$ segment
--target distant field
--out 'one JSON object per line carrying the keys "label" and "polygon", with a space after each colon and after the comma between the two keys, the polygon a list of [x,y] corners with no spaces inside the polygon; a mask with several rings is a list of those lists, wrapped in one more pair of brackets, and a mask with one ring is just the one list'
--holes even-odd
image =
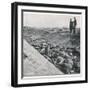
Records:
{"label": "distant field", "polygon": [[23,34],[23,38],[24,38],[31,44],[35,42],[36,43],[40,41],[45,40],[51,44],[62,46],[69,47],[75,47],[79,45],[80,43],[80,33],[78,33],[74,35],[72,35],[70,36],[69,30],[63,30],[62,32],[60,28],[60,30],[58,29],[52,30],[54,29],[49,30],[51,29],[47,30],[48,29],[44,30],[46,29],[40,29],[40,30],[35,28],[35,29],[30,28],[32,29],[29,28],[29,29],[24,28],[26,29],[22,31],[25,32]]}

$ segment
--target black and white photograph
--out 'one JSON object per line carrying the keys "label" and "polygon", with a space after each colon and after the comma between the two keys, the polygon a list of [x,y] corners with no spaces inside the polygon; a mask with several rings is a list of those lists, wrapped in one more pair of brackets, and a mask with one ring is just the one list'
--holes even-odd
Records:
{"label": "black and white photograph", "polygon": [[61,13],[53,13],[55,14],[49,13],[50,14],[46,13],[39,12],[41,13],[35,12],[31,12],[23,11],[23,26],[22,30],[23,46],[23,68],[23,76],[40,76],[57,75],[74,74],[80,74],[80,40],[81,22],[81,14],[77,14]]}
{"label": "black and white photograph", "polygon": [[32,85],[30,86],[37,85],[44,85],[59,84],[78,83],[87,82],[87,7],[81,6],[73,6],[63,5],[45,4],[25,3],[13,3],[12,6],[12,21],[14,24],[12,25],[13,35],[12,34],[13,40],[13,45],[12,43],[13,50],[12,71],[15,71],[15,73],[12,73],[12,84],[14,86],[27,86]]}

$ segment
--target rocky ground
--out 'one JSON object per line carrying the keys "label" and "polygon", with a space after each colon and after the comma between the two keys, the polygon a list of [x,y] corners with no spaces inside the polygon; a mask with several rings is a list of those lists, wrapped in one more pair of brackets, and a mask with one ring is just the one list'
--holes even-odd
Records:
{"label": "rocky ground", "polygon": [[70,34],[68,30],[64,31],[66,30],[57,29],[53,30],[55,29],[40,29],[32,28],[26,29],[28,28],[24,28],[23,33],[23,38],[31,45],[42,55],[51,63],[57,68],[65,74],[75,74],[80,73],[80,33]]}

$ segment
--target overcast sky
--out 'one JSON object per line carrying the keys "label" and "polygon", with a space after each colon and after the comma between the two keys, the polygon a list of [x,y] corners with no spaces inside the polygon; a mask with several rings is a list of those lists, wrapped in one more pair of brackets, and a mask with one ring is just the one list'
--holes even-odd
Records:
{"label": "overcast sky", "polygon": [[80,27],[81,23],[81,15],[73,14],[63,14],[49,13],[42,13],[28,12],[24,12],[23,17],[23,22],[24,26],[39,27],[69,27],[69,24],[70,18],[76,17],[77,23],[77,27]]}

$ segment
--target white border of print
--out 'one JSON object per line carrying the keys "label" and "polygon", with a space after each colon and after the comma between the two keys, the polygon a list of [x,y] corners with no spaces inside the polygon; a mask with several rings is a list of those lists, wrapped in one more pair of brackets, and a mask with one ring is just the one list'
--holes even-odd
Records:
{"label": "white border of print", "polygon": [[[64,8],[58,8],[44,7],[38,7],[32,6],[34,7],[30,6],[18,6],[18,32],[19,30],[18,35],[18,49],[19,47],[18,52],[18,84],[25,84],[40,83],[55,82],[71,81],[85,80],[85,10],[79,9],[72,9],[66,8],[68,9]],[[81,34],[81,38],[80,36],[81,42],[80,41],[81,45],[80,43],[81,47],[80,45],[81,51],[80,50],[81,55],[81,59],[80,57],[81,61],[80,59],[81,63],[81,73],[76,75],[63,75],[49,76],[41,76],[27,77],[21,78],[21,63],[22,65],[21,60],[21,11],[22,9],[27,10],[45,10],[56,11],[60,11],[75,12],[79,12],[83,13],[81,15],[82,19],[81,17],[82,21],[81,26],[81,30],[82,30],[80,34]]]}

